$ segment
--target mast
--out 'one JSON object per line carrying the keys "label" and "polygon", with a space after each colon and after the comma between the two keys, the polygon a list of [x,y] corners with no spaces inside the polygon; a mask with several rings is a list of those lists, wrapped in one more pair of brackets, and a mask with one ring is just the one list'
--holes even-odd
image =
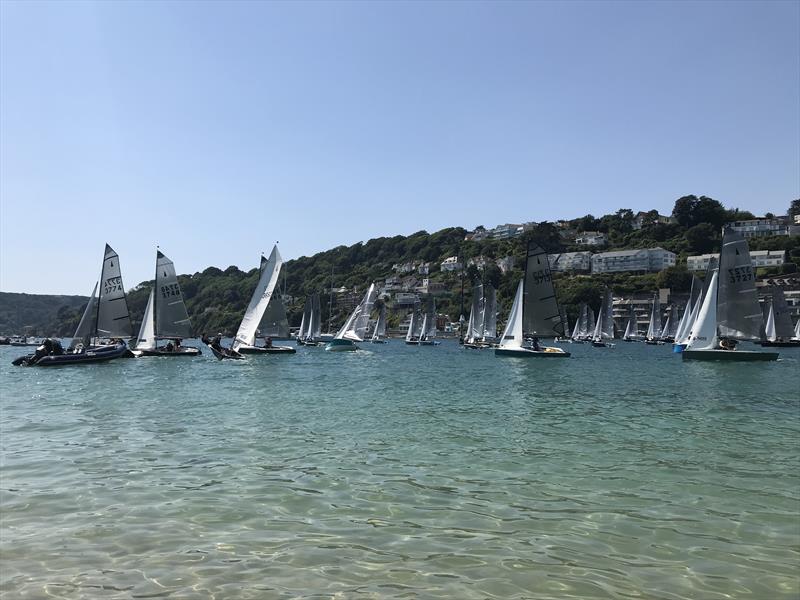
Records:
{"label": "mast", "polygon": [[329,300],[329,308],[328,331],[328,335],[330,335],[332,330],[332,313],[333,291],[333,280],[334,268],[332,265],[331,270],[330,295]]}
{"label": "mast", "polygon": [[157,244],[157,258],[155,268],[153,288],[153,319],[154,327],[153,331],[154,343],[157,347],[158,334],[159,330],[158,323],[157,296],[158,296],[158,261],[159,247]]}

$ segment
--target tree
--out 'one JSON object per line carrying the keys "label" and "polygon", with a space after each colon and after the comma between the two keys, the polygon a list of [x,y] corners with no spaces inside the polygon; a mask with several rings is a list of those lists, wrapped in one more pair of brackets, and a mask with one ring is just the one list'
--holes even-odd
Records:
{"label": "tree", "polygon": [[796,215],[800,214],[800,199],[796,199],[791,201],[789,209],[787,213],[791,221]]}
{"label": "tree", "polygon": [[677,220],[680,225],[688,228],[695,224],[694,221],[694,212],[698,202],[698,198],[693,195],[689,195],[680,198],[676,201],[671,215]]}
{"label": "tree", "polygon": [[656,280],[658,288],[668,288],[674,291],[689,291],[692,280],[692,274],[682,265],[674,265],[658,273]]}
{"label": "tree", "polygon": [[726,213],[725,209],[721,203],[709,197],[701,196],[693,212],[693,226],[702,223],[707,223],[719,229],[726,223]]}
{"label": "tree", "polygon": [[696,254],[703,254],[711,252],[718,247],[719,241],[719,229],[707,223],[702,223],[689,229],[685,234],[685,238],[689,245],[689,250]]}

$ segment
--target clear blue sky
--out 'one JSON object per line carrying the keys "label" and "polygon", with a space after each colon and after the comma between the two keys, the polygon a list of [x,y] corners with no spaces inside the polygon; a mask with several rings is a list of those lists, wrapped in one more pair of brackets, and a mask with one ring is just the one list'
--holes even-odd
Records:
{"label": "clear blue sky", "polygon": [[210,266],[254,268],[276,240],[285,259],[375,237],[460,225],[466,227],[604,214],[622,207],[669,213],[676,198],[693,192],[754,212],[785,213],[790,201],[800,196],[800,2],[359,2],[355,3],[201,2],[5,2],[0,7],[0,290],[88,294],[98,276],[105,241],[120,253],[126,287],[152,277],[157,243],[184,274]]}

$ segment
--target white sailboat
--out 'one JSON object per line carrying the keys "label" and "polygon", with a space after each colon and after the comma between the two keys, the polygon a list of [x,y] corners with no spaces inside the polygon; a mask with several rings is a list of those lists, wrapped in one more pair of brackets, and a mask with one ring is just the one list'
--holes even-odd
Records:
{"label": "white sailboat", "polygon": [[429,296],[426,306],[426,310],[424,314],[420,331],[419,342],[420,345],[439,345],[440,342],[435,340],[437,332],[436,321],[435,299],[433,296]]}
{"label": "white sailboat", "polygon": [[761,346],[788,347],[796,347],[800,346],[800,340],[791,339],[796,336],[796,332],[792,327],[790,314],[790,310],[786,301],[783,289],[777,286],[772,286],[772,295],[765,330],[765,339],[760,342]]}
{"label": "white sailboat", "polygon": [[375,283],[371,283],[364,297],[331,341],[326,344],[325,351],[353,351],[359,349],[354,342],[362,342],[367,329],[369,317],[377,295]]}
{"label": "white sailboat", "polygon": [[615,347],[611,341],[614,337],[613,306],[613,296],[610,289],[606,287],[592,339],[592,345],[596,347]]}
{"label": "white sailboat", "polygon": [[[157,250],[155,279],[149,297],[133,354],[138,357],[147,356],[197,356],[202,353],[198,348],[181,345],[182,339],[194,337],[174,265],[161,251]],[[157,340],[169,340],[165,346],[158,346]]]}
{"label": "white sailboat", "polygon": [[536,357],[570,357],[569,353],[558,347],[539,346],[538,338],[565,335],[561,315],[555,295],[548,261],[546,253],[537,244],[529,244],[526,254],[525,276],[519,283],[505,331],[495,352],[495,356]]}
{"label": "white sailboat", "polygon": [[794,333],[793,338],[791,339],[800,341],[800,317],[795,324]]}
{"label": "white sailboat", "polygon": [[[124,340],[131,337],[132,328],[121,273],[118,254],[106,243],[100,281],[95,286],[83,314],[69,349],[65,351],[57,340],[46,339],[36,350],[34,354],[19,357],[11,363],[16,366],[48,366],[69,365],[102,362],[122,357],[132,356]],[[109,343],[101,343],[102,339],[111,339]]]}
{"label": "white sailboat", "polygon": [[662,331],[661,316],[660,301],[658,292],[655,292],[652,303],[650,319],[648,329],[646,335],[645,343],[651,345],[663,345],[664,343],[661,339]]}
{"label": "white sailboat", "polygon": [[386,313],[386,305],[382,304],[380,308],[379,313],[371,339],[371,343],[382,344],[388,343],[386,339],[387,316]]}
{"label": "white sailboat", "polygon": [[718,267],[713,270],[708,289],[688,343],[682,354],[683,360],[764,361],[778,359],[778,353],[749,351],[735,349],[738,341],[760,341],[763,337],[763,317],[758,303],[754,272],[747,242],[739,233],[727,228],[723,230],[722,247]]}
{"label": "white sailboat", "polygon": [[409,345],[417,345],[419,341],[422,329],[422,317],[420,311],[420,303],[416,300],[412,311],[405,339],[405,343]]}
{"label": "white sailboat", "polygon": [[321,334],[321,306],[319,294],[315,293],[308,296],[304,306],[304,310],[300,327],[296,337],[296,341],[298,345],[307,346],[318,346]]}

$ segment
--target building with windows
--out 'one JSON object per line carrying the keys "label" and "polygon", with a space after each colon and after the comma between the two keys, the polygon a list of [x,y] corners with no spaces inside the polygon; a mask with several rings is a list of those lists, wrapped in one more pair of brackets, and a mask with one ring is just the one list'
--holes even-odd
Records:
{"label": "building with windows", "polygon": [[510,271],[514,267],[515,261],[514,256],[507,256],[496,260],[496,263],[502,274],[504,274]]}
{"label": "building with windows", "polygon": [[592,266],[592,253],[588,251],[582,252],[574,252],[555,254],[549,254],[548,257],[551,271],[556,272],[582,272],[587,273],[591,272]]}
{"label": "building with windows", "polygon": [[593,231],[586,231],[578,234],[578,235],[575,239],[575,243],[579,245],[596,246],[602,246],[608,244],[608,238],[605,233]]}
{"label": "building with windows", "polygon": [[450,272],[455,271],[459,271],[462,269],[463,265],[459,260],[458,256],[453,256],[445,259],[440,265],[441,271]]}
{"label": "building with windows", "polygon": [[[645,222],[646,222],[648,213],[640,210],[634,218],[632,224],[633,230],[641,230]],[[670,216],[666,216],[658,214],[655,220],[656,223],[663,224],[672,224],[678,222],[675,218]]]}
{"label": "building with windows", "polygon": [[[785,264],[786,250],[752,250],[750,254],[753,267],[757,268],[774,267],[779,267]],[[687,257],[687,268],[689,271],[704,272],[708,267],[711,257],[719,259],[719,253],[713,253]]]}
{"label": "building with windows", "polygon": [[676,254],[659,247],[648,249],[637,249],[600,253],[592,255],[592,273],[631,272],[658,272],[670,266],[674,266],[676,262]]}
{"label": "building with windows", "polygon": [[790,235],[788,223],[780,219],[770,219],[763,218],[757,219],[735,221],[727,224],[728,227],[738,232],[745,238],[762,237],[774,235]]}

